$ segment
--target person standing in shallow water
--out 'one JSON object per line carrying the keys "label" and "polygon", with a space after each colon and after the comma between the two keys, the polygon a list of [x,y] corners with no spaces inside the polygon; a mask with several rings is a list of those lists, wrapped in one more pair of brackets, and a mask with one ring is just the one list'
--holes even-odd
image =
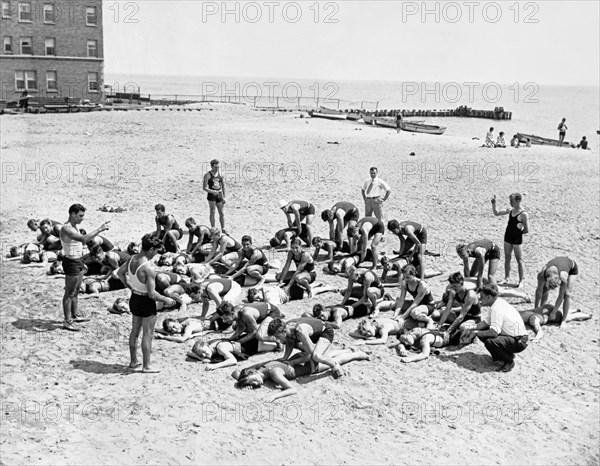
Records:
{"label": "person standing in shallow water", "polygon": [[567,129],[568,129],[566,125],[566,118],[562,118],[562,120],[559,124],[557,130],[558,128],[559,134],[559,138],[558,147],[562,147],[565,138]]}
{"label": "person standing in shallow water", "polygon": [[218,160],[214,159],[211,162],[211,170],[205,174],[203,181],[203,188],[207,193],[207,199],[209,206],[209,218],[211,227],[215,228],[215,211],[218,210],[221,230],[225,231],[225,218],[224,214],[225,196],[225,181],[220,172],[220,164]]}

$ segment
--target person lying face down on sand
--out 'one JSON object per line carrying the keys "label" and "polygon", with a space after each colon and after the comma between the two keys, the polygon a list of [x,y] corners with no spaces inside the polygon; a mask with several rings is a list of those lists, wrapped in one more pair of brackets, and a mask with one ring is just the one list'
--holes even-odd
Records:
{"label": "person lying face down on sand", "polygon": [[59,256],[57,252],[51,251],[45,251],[41,245],[37,243],[25,243],[18,246],[12,246],[9,251],[6,257],[6,260],[11,261],[19,260],[22,264],[27,265],[44,266],[49,263],[52,263],[58,260]]}
{"label": "person lying face down on sand", "polygon": [[345,306],[351,296],[359,299],[351,307],[357,307],[367,302],[369,302],[372,309],[376,309],[377,305],[377,301],[383,297],[384,293],[383,285],[376,274],[373,270],[361,271],[357,270],[353,265],[347,269],[346,273],[348,280],[346,289],[342,290],[343,298],[341,304]]}
{"label": "person lying face down on sand", "polygon": [[306,246],[311,246],[312,242],[309,242],[308,230],[306,224],[302,223],[301,226],[301,231],[299,235],[296,228],[288,228],[282,229],[276,232],[274,236],[269,242],[271,247],[274,248],[280,247],[283,242],[286,252],[290,250],[292,242],[297,238],[304,242]]}
{"label": "person lying face down on sand", "polygon": [[[550,316],[554,307],[552,304],[546,304],[534,309],[519,311],[519,312],[524,322],[532,327],[535,336],[529,341],[533,343],[538,342],[543,337],[544,333],[541,327],[547,324],[560,324],[562,321],[562,312],[558,311],[552,320]],[[592,314],[585,313],[578,309],[577,311],[569,313],[566,322],[575,321],[582,321],[592,319]]]}
{"label": "person lying face down on sand", "polygon": [[328,222],[329,226],[329,239],[341,245],[343,241],[343,233],[346,227],[356,225],[360,217],[359,209],[351,202],[342,201],[337,203],[330,209],[322,211],[321,217],[324,222]]}
{"label": "person lying face down on sand", "polygon": [[161,254],[156,264],[160,267],[171,267],[177,265],[183,265],[187,264],[191,262],[189,256],[184,253],[180,253],[166,252]]}
{"label": "person lying face down on sand", "polygon": [[[303,355],[298,354],[287,361],[270,361],[258,364],[241,370],[237,370],[232,373],[232,377],[238,381],[237,385],[240,389],[247,388],[257,389],[263,386],[266,381],[271,381],[281,388],[281,392],[272,396],[267,400],[270,402],[295,394],[299,391],[290,383],[290,381],[303,376],[322,373],[330,369],[327,364],[317,363],[311,360],[307,360]],[[331,351],[328,355],[337,366],[341,366],[353,361],[365,360],[369,360],[369,356],[365,352],[349,349]]]}
{"label": "person lying face down on sand", "polygon": [[[190,217],[185,221],[185,225],[188,229],[189,238],[186,253],[192,257],[204,259],[203,246],[211,244],[210,231],[209,227],[204,225],[198,225],[194,218]],[[193,241],[197,238],[196,242]]]}
{"label": "person lying face down on sand", "polygon": [[230,275],[232,280],[241,279],[241,282],[244,283],[244,276],[248,276],[254,278],[256,282],[255,286],[260,287],[265,283],[265,276],[269,270],[269,262],[267,257],[262,249],[253,246],[252,239],[249,235],[242,236],[242,248],[237,253],[236,260],[231,265],[225,275]]}
{"label": "person lying face down on sand", "polygon": [[295,228],[298,235],[302,235],[302,223],[306,224],[307,239],[308,239],[307,243],[312,245],[313,231],[312,223],[314,218],[315,210],[314,205],[306,201],[300,200],[295,200],[288,202],[284,200],[279,200],[279,206],[286,216],[288,225],[288,228]]}
{"label": "person lying face down on sand", "polygon": [[[346,275],[347,271],[351,266],[358,267],[360,264],[360,254],[361,253],[357,252],[344,257],[343,257],[336,261],[331,261],[323,268],[323,272],[327,274],[342,274]],[[371,261],[372,257],[371,250],[367,251],[366,261]]]}
{"label": "person lying face down on sand", "polygon": [[[200,338],[186,355],[190,358],[211,363],[205,367],[206,372],[218,369],[237,365],[238,361],[247,359],[250,357],[259,353],[259,341],[256,339],[251,339],[244,343],[238,341],[218,340],[214,340],[208,343]],[[276,345],[272,345],[273,347],[264,351],[273,351]]]}
{"label": "person lying face down on sand", "polygon": [[333,257],[335,252],[347,253],[350,251],[349,247],[349,243],[345,241],[339,242],[334,240],[330,240],[324,239],[316,235],[313,239],[312,245],[315,249],[313,256],[313,260],[317,261],[321,249],[327,253],[327,257],[325,260],[329,261],[333,261]]}
{"label": "person lying face down on sand", "polygon": [[[297,237],[292,243],[290,252],[288,252],[286,262],[281,272],[275,276],[280,285],[284,286],[284,289],[289,295],[291,286],[295,285],[306,290],[309,298],[312,298],[313,294],[310,284],[314,282],[316,278],[316,273],[313,259],[308,251],[303,251],[300,240]],[[296,270],[292,273],[289,269],[292,262],[294,262]]]}
{"label": "person lying face down on sand", "polygon": [[[485,263],[489,261],[488,272],[488,282],[496,284],[495,276],[498,266],[500,258],[500,247],[495,243],[486,239],[471,242],[468,244],[461,243],[457,245],[456,250],[459,257],[463,260],[465,277],[472,277],[477,276],[477,290],[483,286],[483,275]],[[475,258],[475,260],[469,269],[469,258]]]}
{"label": "person lying face down on sand", "polygon": [[279,341],[274,337],[268,335],[268,327],[271,321],[277,318],[281,319],[285,318],[277,306],[267,303],[258,302],[254,303],[240,304],[236,306],[228,302],[224,302],[218,307],[217,312],[221,315],[224,322],[230,325],[235,323],[235,331],[226,341],[237,341],[242,344],[244,344],[253,339],[257,339],[259,343],[258,351],[271,351],[280,347]]}
{"label": "person lying face down on sand", "polygon": [[285,344],[285,351],[281,360],[285,361],[289,359],[294,349],[298,349],[306,356],[306,360],[310,359],[317,363],[322,363],[332,368],[332,373],[335,378],[342,376],[343,372],[338,364],[330,358],[325,355],[333,341],[334,335],[334,329],[329,324],[325,323],[320,320],[309,317],[303,317],[290,320],[286,322],[281,319],[275,319],[269,324],[268,331],[268,335],[274,336]]}
{"label": "person lying face down on sand", "polygon": [[[465,285],[465,281],[463,276],[459,271],[450,275],[448,282],[446,308],[440,315],[439,310],[435,312],[434,316],[439,316],[439,320],[438,327],[440,328],[447,323],[451,324],[448,332],[453,333],[465,320],[473,320],[478,323],[480,319],[481,309],[478,296],[471,285],[468,289]],[[460,310],[458,313],[452,310],[454,306],[460,306]]]}
{"label": "person lying face down on sand", "polygon": [[[428,358],[431,352],[431,348],[442,348],[448,346],[454,346],[459,344],[461,332],[457,331],[452,334],[450,332],[417,327],[409,331],[398,336],[399,342],[395,346],[401,362],[406,363],[416,362],[424,360]],[[418,349],[420,353],[416,355],[409,355],[407,350],[412,348]]]}
{"label": "person lying face down on sand", "polygon": [[572,292],[578,273],[578,266],[575,261],[565,256],[561,256],[550,260],[539,272],[537,278],[538,282],[535,297],[535,307],[537,308],[546,304],[550,290],[559,288],[558,296],[551,313],[549,317],[551,321],[555,320],[560,308],[561,304],[563,305],[562,318],[560,324],[560,328],[566,323],[569,313]]}
{"label": "person lying face down on sand", "polygon": [[[433,327],[433,321],[430,316],[433,312],[434,308],[434,300],[429,287],[425,281],[416,277],[416,268],[411,265],[407,265],[402,268],[402,280],[400,286],[400,294],[395,304],[394,318],[399,318],[402,322],[409,317],[423,323],[428,327]],[[412,300],[406,300],[407,291],[412,296]]]}
{"label": "person lying face down on sand", "polygon": [[189,263],[187,264],[175,264],[173,267],[172,272],[179,275],[184,276],[190,277],[192,283],[200,283],[210,278],[219,278],[220,276],[215,274],[213,267],[206,264]]}
{"label": "person lying face down on sand", "polygon": [[356,330],[350,333],[350,336],[364,340],[356,344],[379,345],[386,344],[389,335],[397,335],[402,332],[404,323],[396,319],[379,317],[377,318],[367,317],[360,321]]}
{"label": "person lying face down on sand", "polygon": [[183,234],[183,231],[173,215],[166,213],[166,207],[162,204],[157,204],[155,207],[156,216],[155,217],[156,230],[153,234],[154,237],[158,237],[161,241],[164,247],[165,251],[170,252],[178,253],[179,249],[178,240],[182,238]]}
{"label": "person lying face down on sand", "polygon": [[[371,314],[373,310],[369,302],[363,304],[355,307],[352,307],[353,301],[349,301],[347,305],[331,305],[325,306],[321,304],[316,304],[313,306],[312,313],[304,312],[301,317],[313,317],[324,322],[329,322],[331,327],[337,329],[341,328],[341,323],[346,320],[353,318],[355,319],[365,317]],[[389,301],[381,302],[379,305],[380,310],[389,310],[393,307],[394,301],[390,300]]]}
{"label": "person lying face down on sand", "polygon": [[155,330],[155,338],[180,343],[182,343],[200,335],[206,328],[204,322],[191,318],[180,320],[168,317],[162,321],[162,330],[164,333]]}
{"label": "person lying face down on sand", "polygon": [[210,232],[212,243],[212,248],[206,259],[208,265],[213,265],[219,262],[223,263],[227,267],[231,267],[233,261],[237,258],[237,254],[232,253],[236,253],[242,249],[242,245],[230,236],[221,231],[219,228],[211,228]]}
{"label": "person lying face down on sand", "polygon": [[375,217],[366,217],[358,221],[357,226],[349,227],[347,232],[351,247],[351,254],[359,250],[361,263],[366,260],[368,245],[368,240],[372,239],[371,243],[372,261],[372,269],[376,269],[379,261],[378,254],[378,246],[384,233],[385,229],[383,222]]}
{"label": "person lying face down on sand", "polygon": [[[249,303],[258,302],[263,302],[278,306],[292,301],[304,299],[307,291],[296,285],[292,285],[289,289],[278,286],[266,286],[259,288],[253,288],[249,289],[247,299]],[[326,292],[337,292],[338,288],[331,286],[327,286],[320,282],[318,283],[313,283],[311,286],[313,297]]]}
{"label": "person lying face down on sand", "polygon": [[426,250],[427,240],[427,229],[419,223],[411,221],[398,222],[397,220],[390,220],[387,226],[388,230],[398,237],[400,241],[400,246],[398,251],[393,251],[401,257],[406,258],[408,264],[414,265],[417,271],[419,278],[425,279],[425,270],[424,255]]}
{"label": "person lying face down on sand", "polygon": [[171,285],[162,291],[163,295],[173,299],[176,304],[173,308],[177,308],[182,312],[186,312],[188,304],[198,303],[202,301],[201,292],[201,285],[197,283],[188,283],[184,281],[180,281],[172,285]]}

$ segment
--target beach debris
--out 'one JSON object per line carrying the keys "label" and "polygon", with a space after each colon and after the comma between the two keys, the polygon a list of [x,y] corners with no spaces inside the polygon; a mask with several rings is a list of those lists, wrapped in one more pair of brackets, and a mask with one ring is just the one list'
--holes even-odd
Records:
{"label": "beach debris", "polygon": [[126,211],[127,209],[122,208],[118,206],[116,207],[105,204],[98,208],[99,211],[113,213],[120,213]]}
{"label": "beach debris", "polygon": [[408,155],[411,156],[416,156],[415,152],[412,152]]}
{"label": "beach debris", "polygon": [[332,144],[337,145],[341,144],[337,141],[328,141],[327,144]]}

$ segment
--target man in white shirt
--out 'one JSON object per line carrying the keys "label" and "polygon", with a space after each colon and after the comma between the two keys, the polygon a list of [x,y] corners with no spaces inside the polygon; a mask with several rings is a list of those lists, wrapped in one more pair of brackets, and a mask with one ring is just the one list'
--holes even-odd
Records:
{"label": "man in white shirt", "polygon": [[390,186],[383,180],[377,176],[379,170],[375,167],[370,167],[370,174],[371,178],[364,183],[362,190],[362,195],[365,202],[365,217],[374,216],[380,220],[382,220],[382,208],[383,204],[388,198],[391,192]]}
{"label": "man in white shirt", "polygon": [[491,307],[491,312],[483,312],[481,322],[470,332],[479,338],[490,353],[494,361],[503,361],[504,363],[497,371],[510,372],[515,367],[514,355],[526,349],[528,342],[528,333],[521,316],[513,306],[503,299],[498,297],[498,288],[492,284],[486,284],[480,289],[481,305],[485,307]]}

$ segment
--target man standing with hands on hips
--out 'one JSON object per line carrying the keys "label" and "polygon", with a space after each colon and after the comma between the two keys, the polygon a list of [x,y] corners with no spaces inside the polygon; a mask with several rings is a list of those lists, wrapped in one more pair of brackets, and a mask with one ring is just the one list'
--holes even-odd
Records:
{"label": "man standing with hands on hips", "polygon": [[209,218],[211,227],[215,228],[215,210],[219,210],[219,218],[221,226],[221,230],[225,232],[225,219],[223,210],[225,203],[225,186],[224,179],[220,172],[219,167],[220,165],[218,160],[214,159],[210,162],[211,166],[211,170],[205,174],[203,181],[203,189],[208,193],[207,198],[209,205]]}
{"label": "man standing with hands on hips", "polygon": [[379,170],[375,167],[370,167],[370,179],[365,182],[362,189],[362,195],[365,202],[365,217],[375,216],[377,219],[382,220],[382,208],[383,204],[388,198],[391,192],[390,186],[383,180],[377,176]]}

